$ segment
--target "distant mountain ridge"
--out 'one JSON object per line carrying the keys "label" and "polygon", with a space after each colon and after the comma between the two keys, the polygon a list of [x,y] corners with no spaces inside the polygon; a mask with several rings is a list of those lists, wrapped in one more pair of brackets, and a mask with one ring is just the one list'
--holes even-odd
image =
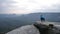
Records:
{"label": "distant mountain ridge", "polygon": [[19,18],[28,20],[32,21],[36,21],[40,20],[40,15],[43,15],[47,21],[59,22],[60,22],[60,13],[32,13],[30,14],[21,16],[21,17]]}

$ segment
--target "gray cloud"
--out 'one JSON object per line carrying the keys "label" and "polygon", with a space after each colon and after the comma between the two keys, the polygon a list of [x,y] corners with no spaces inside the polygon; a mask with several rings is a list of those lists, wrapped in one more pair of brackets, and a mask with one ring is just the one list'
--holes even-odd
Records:
{"label": "gray cloud", "polygon": [[[14,10],[12,9],[24,10],[27,8],[25,7],[21,7],[23,8],[15,6],[14,4],[18,3],[17,2],[12,0],[0,0],[0,13],[8,13],[10,9]],[[31,12],[60,12],[60,4],[58,3],[56,4],[55,4],[51,6],[46,8],[46,6],[44,9],[34,9],[34,7],[33,8],[34,10]],[[37,1],[31,0],[27,1],[31,3],[37,3],[35,2]],[[33,5],[33,4],[30,6],[32,7]],[[29,9],[31,9],[30,7],[29,5]],[[22,4],[22,6],[23,6],[23,5]],[[27,5],[26,4],[26,6],[27,6]],[[40,7],[40,6],[39,5],[39,7]]]}
{"label": "gray cloud", "polygon": [[0,0],[0,13],[8,12],[9,9],[11,8],[11,9],[15,7],[17,7],[12,5],[17,2],[10,0]]}
{"label": "gray cloud", "polygon": [[37,9],[33,11],[36,12],[60,12],[60,4],[55,4],[50,7],[48,7],[44,9]]}

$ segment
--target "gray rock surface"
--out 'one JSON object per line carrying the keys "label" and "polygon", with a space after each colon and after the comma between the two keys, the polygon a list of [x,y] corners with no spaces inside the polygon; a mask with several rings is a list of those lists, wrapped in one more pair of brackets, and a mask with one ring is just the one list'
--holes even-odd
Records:
{"label": "gray rock surface", "polygon": [[37,28],[36,28],[32,25],[25,25],[27,26],[23,26],[19,28],[18,28],[7,33],[5,34],[40,34]]}
{"label": "gray rock surface", "polygon": [[[19,28],[13,30],[5,34],[40,34],[39,31],[35,26],[31,25],[25,25],[27,26],[23,26]],[[49,34],[58,34],[56,33],[60,34],[60,25],[59,25],[54,22],[43,22],[45,23],[41,23],[47,25],[48,27],[49,24],[53,24],[54,26],[54,28],[49,30],[48,31]],[[39,24],[41,22],[36,22]],[[55,27],[56,27],[56,28],[55,29]]]}

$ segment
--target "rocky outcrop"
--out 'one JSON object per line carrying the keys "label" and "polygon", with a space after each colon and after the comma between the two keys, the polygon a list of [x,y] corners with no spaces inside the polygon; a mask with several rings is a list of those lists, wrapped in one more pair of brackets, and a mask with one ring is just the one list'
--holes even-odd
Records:
{"label": "rocky outcrop", "polygon": [[[26,26],[22,26],[22,27],[16,29],[9,32],[5,34],[43,34],[43,33],[46,34],[45,32],[47,32],[48,34],[60,34],[60,26],[59,25],[52,25],[52,24],[49,25],[48,24],[39,24],[39,23],[37,24],[37,23],[35,23],[35,26],[34,26],[34,24],[33,25],[26,25]],[[48,28],[46,29],[47,26]],[[37,27],[34,27],[37,26]],[[45,29],[45,31],[44,30]],[[49,29],[47,30],[47,29]],[[44,32],[42,33],[42,32]],[[53,27],[52,27],[53,26]]]}
{"label": "rocky outcrop", "polygon": [[32,25],[25,25],[27,26],[23,26],[19,28],[18,28],[7,33],[5,34],[40,34],[37,28],[36,28]]}

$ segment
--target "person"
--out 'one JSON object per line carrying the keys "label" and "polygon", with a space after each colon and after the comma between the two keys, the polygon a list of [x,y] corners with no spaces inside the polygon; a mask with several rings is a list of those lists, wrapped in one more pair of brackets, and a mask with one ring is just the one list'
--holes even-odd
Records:
{"label": "person", "polygon": [[53,24],[49,24],[50,29],[51,28],[54,28],[54,25]]}
{"label": "person", "polygon": [[49,24],[49,28],[48,33],[50,34],[54,34],[59,33],[58,27],[57,29],[53,24]]}
{"label": "person", "polygon": [[43,15],[39,16],[42,18],[40,18],[41,22],[45,21],[45,17],[44,19]]}

